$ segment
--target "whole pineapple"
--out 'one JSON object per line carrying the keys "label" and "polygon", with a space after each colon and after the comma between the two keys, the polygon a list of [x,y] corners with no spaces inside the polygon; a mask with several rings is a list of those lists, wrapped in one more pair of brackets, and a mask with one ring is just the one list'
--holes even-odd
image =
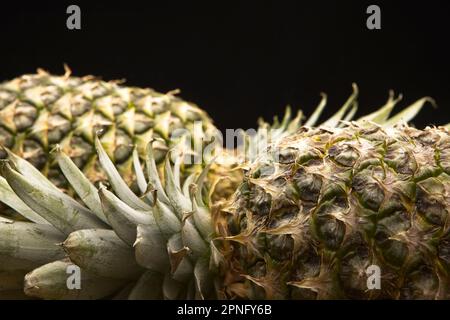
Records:
{"label": "whole pineapple", "polygon": [[[392,96],[384,107],[351,124],[356,106],[357,90],[335,115],[317,128],[312,128],[325,104],[325,97],[316,111],[301,129],[301,115],[290,122],[288,114],[282,122],[271,126],[274,138],[267,152],[240,166],[247,174],[235,194],[226,200],[216,201],[218,184],[208,180],[209,163],[203,169],[182,173],[183,153],[191,152],[175,144],[159,168],[157,159],[158,143],[150,140],[141,165],[137,151],[131,154],[132,170],[121,175],[112,155],[95,134],[93,140],[97,156],[112,190],[92,184],[94,180],[82,171],[64,148],[55,146],[54,160],[80,201],[60,190],[29,162],[7,150],[7,160],[1,165],[0,190],[1,199],[31,222],[22,222],[0,217],[0,293],[2,297],[20,297],[24,285],[26,295],[47,299],[94,299],[107,297],[136,299],[219,298],[405,298],[449,298],[448,277],[449,273],[448,190],[448,129],[429,128],[423,131],[404,126],[392,126],[401,120],[408,121],[419,111],[426,99],[422,99],[392,118],[388,116],[397,101]],[[367,291],[365,270],[369,265],[377,265],[383,274],[381,290]],[[81,267],[82,290],[70,290],[67,285],[67,269],[74,266]],[[136,180],[138,191],[131,190],[126,181],[130,175]],[[261,130],[256,135],[247,139],[258,146]],[[177,154],[172,163],[170,153]],[[262,122],[260,130],[269,126]]]}

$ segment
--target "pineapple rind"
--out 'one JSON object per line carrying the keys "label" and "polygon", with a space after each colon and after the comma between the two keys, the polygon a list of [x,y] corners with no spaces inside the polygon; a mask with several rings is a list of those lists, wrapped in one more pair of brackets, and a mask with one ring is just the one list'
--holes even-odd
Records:
{"label": "pineapple rind", "polygon": [[[173,143],[169,135],[176,129],[182,128],[191,129],[190,123],[201,121],[205,129],[213,126],[207,114],[196,106],[182,100],[170,93],[162,94],[153,90],[134,87],[124,87],[117,82],[105,82],[91,76],[79,77],[70,76],[70,70],[64,76],[55,76],[39,70],[37,74],[29,74],[0,84],[0,145],[12,150],[48,175],[55,184],[61,186],[67,185],[50,155],[52,149],[57,143],[64,152],[74,160],[75,164],[86,173],[92,182],[106,180],[97,161],[93,138],[98,134],[106,151],[126,180],[132,182],[129,175],[133,144],[143,158],[146,144],[152,139],[158,139],[160,144],[156,152],[157,162],[161,161]],[[0,156],[6,157],[4,151],[0,150]]]}
{"label": "pineapple rind", "polygon": [[[304,128],[272,145],[270,150],[250,165],[242,185],[216,219],[215,224],[222,240],[215,242],[222,252],[222,276],[229,280],[223,289],[227,298],[271,299],[450,299],[450,266],[449,252],[450,223],[450,134],[448,129],[431,127],[421,130],[404,125],[387,128],[379,126],[353,123],[344,128]],[[366,270],[374,264],[381,269],[381,289],[368,291]]]}

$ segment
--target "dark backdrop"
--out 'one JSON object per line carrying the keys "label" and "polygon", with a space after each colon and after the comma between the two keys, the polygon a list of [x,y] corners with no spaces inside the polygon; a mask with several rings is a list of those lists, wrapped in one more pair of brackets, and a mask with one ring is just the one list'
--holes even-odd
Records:
{"label": "dark backdrop", "polygon": [[[63,73],[63,62],[68,63],[76,75],[95,74],[107,80],[125,78],[130,85],[149,86],[161,91],[180,88],[182,97],[198,104],[210,114],[221,129],[254,126],[259,115],[269,119],[275,114],[281,115],[286,103],[310,113],[319,100],[319,93],[323,91],[329,94],[328,116],[337,109],[351,92],[351,82],[357,82],[360,88],[360,114],[383,104],[390,88],[404,94],[403,106],[425,95],[433,96],[440,107],[435,110],[430,107],[423,111],[415,122],[418,126],[450,122],[450,72],[449,25],[450,1],[331,1],[208,1],[166,1],[160,3],[145,1],[92,1],[74,1],[52,1],[2,3],[0,17],[0,80],[6,80],[41,67],[55,73]],[[66,6],[77,3],[82,9],[82,31],[66,30]],[[369,4],[378,4],[382,11],[382,30],[371,31],[366,28],[366,9]]]}

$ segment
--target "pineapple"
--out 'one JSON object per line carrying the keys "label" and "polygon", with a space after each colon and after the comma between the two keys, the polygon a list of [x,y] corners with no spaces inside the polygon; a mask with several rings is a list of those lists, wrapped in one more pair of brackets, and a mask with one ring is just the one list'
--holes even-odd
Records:
{"label": "pineapple", "polygon": [[[271,126],[262,122],[256,135],[247,137],[250,150],[259,145],[265,127],[272,131],[272,139],[266,152],[248,157],[237,152],[217,150],[218,171],[226,173],[231,169],[222,158],[241,163],[235,170],[244,175],[238,187],[227,185],[235,193],[223,192],[220,179],[211,180],[208,172],[215,163],[208,163],[183,172],[183,155],[191,152],[182,139],[166,147],[162,162],[158,157],[159,141],[150,138],[144,150],[130,152],[130,171],[123,172],[107,143],[94,133],[92,142],[95,149],[95,157],[106,176],[99,185],[71,153],[73,149],[61,143],[53,148],[53,165],[48,160],[41,171],[14,150],[5,149],[6,160],[0,165],[0,200],[21,214],[27,221],[0,218],[0,297],[21,297],[21,288],[27,296],[45,299],[216,299],[240,298],[249,299],[335,299],[339,298],[450,299],[449,277],[450,267],[449,199],[450,143],[449,130],[443,127],[418,130],[403,124],[413,118],[428,98],[423,98],[390,119],[390,113],[398,100],[391,96],[384,107],[354,122],[357,89],[337,113],[321,125],[314,127],[326,101],[325,95],[316,110],[302,127],[301,113],[291,121],[289,111],[284,120]],[[374,265],[381,269],[381,288],[375,291],[367,290],[366,269]],[[81,268],[81,290],[69,289],[66,282],[68,269],[74,266]],[[55,181],[67,181],[74,194],[62,191],[44,169],[55,166],[62,174]],[[137,190],[130,188],[127,177],[133,177]]]}
{"label": "pineapple", "polygon": [[[244,181],[214,224],[219,235],[217,245],[222,253],[222,277],[227,280],[224,290],[228,298],[272,299],[450,299],[450,133],[446,128],[427,128],[421,131],[405,125],[388,128],[350,123],[347,127],[338,129],[304,127],[295,134],[281,140],[249,167]],[[380,290],[368,290],[366,269],[375,265],[382,271]]]}
{"label": "pineapple", "polygon": [[[67,183],[52,162],[49,153],[55,145],[59,145],[74,161],[77,166],[82,169],[91,181],[104,181],[104,174],[100,172],[94,146],[94,138],[99,132],[101,142],[123,176],[130,182],[132,178],[130,174],[133,145],[137,148],[140,155],[144,155],[147,143],[152,139],[159,141],[155,147],[155,156],[158,163],[162,161],[168,149],[172,147],[170,135],[176,129],[185,128],[192,131],[193,121],[201,121],[203,130],[214,130],[211,120],[203,110],[174,96],[174,92],[162,94],[150,89],[120,86],[119,82],[104,82],[92,76],[78,77],[71,77],[71,72],[66,66],[66,73],[62,76],[51,75],[40,69],[37,74],[25,75],[7,82],[0,84],[0,146],[4,146],[31,163],[45,174],[57,185],[64,187]],[[0,151],[0,156],[6,156],[5,151]]]}

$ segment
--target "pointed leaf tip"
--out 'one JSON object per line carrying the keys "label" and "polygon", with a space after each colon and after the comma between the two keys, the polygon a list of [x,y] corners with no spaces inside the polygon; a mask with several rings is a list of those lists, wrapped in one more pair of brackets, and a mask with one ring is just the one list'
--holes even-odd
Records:
{"label": "pointed leaf tip", "polygon": [[425,104],[427,102],[429,102],[433,107],[437,107],[436,103],[434,99],[430,97],[423,97],[412,104],[392,117],[387,120],[383,125],[386,126],[394,126],[394,125],[402,122],[407,123],[414,119],[417,114],[418,114]]}
{"label": "pointed leaf tip", "polygon": [[355,103],[358,96],[359,91],[357,86],[354,82],[352,85],[353,91],[351,95],[340,109],[329,119],[323,123],[320,126],[333,128],[337,127],[338,123],[342,120],[350,107],[353,107],[354,103]]}
{"label": "pointed leaf tip", "polygon": [[305,125],[311,127],[315,125],[321,114],[326,105],[327,100],[327,96],[325,93],[321,93],[321,100],[313,113],[306,122]]}
{"label": "pointed leaf tip", "polygon": [[131,190],[126,183],[122,178],[116,168],[114,164],[109,157],[103,147],[98,136],[95,136],[95,146],[98,154],[99,160],[108,177],[111,184],[114,190],[122,201],[126,203],[134,209],[147,211],[151,210],[151,207],[143,201],[135,194]]}

